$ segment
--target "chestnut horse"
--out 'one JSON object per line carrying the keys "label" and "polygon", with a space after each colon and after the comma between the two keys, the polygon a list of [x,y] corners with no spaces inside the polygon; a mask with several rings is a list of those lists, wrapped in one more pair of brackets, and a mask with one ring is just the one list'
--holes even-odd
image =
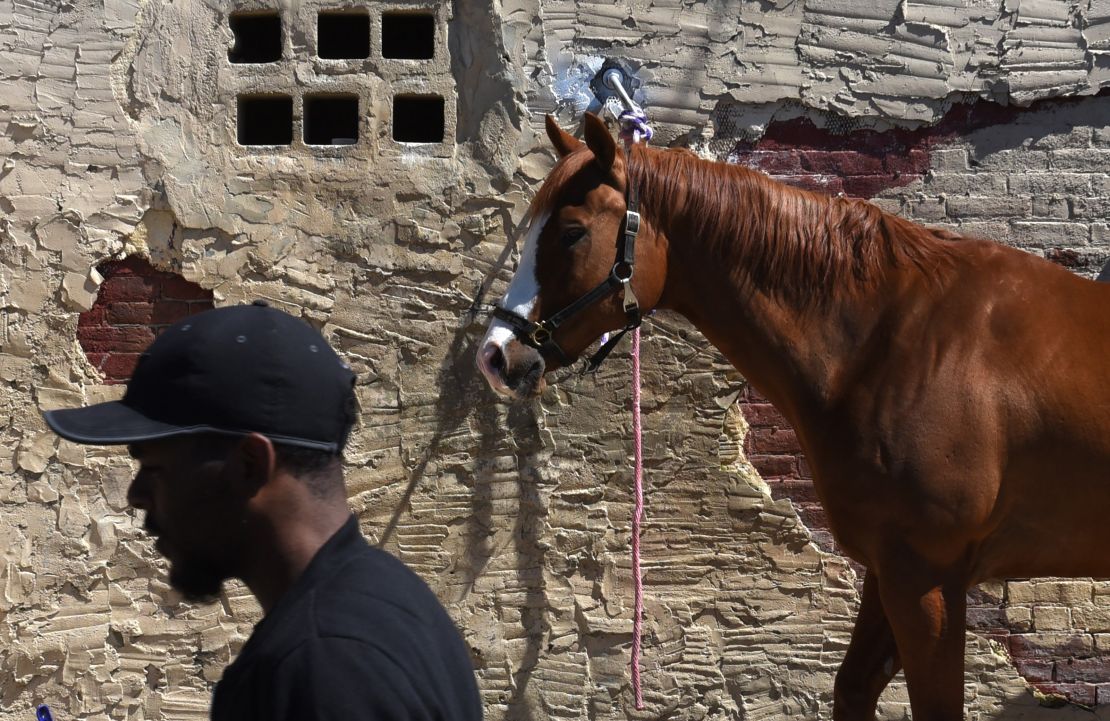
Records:
{"label": "chestnut horse", "polygon": [[[851,642],[835,680],[833,716],[838,721],[874,718],[878,696],[899,669],[904,670],[914,721],[962,719],[966,591],[981,581],[1012,576],[1110,576],[1110,378],[1110,289],[1020,250],[923,227],[857,199],[833,198],[785,186],[753,170],[700,159],[686,150],[634,147],[626,156],[597,116],[585,116],[583,144],[548,118],[547,132],[560,157],[530,207],[531,222],[520,265],[500,305],[535,325],[604,282],[618,255],[628,195],[638,188],[642,214],[631,286],[642,310],[669,309],[684,315],[793,425],[813,470],[814,484],[840,548],[867,569]],[[561,352],[526,338],[521,324],[494,319],[478,352],[478,365],[494,390],[515,399],[531,398],[543,389],[543,374],[577,357],[602,333],[627,324],[619,287],[559,325],[552,338]]]}

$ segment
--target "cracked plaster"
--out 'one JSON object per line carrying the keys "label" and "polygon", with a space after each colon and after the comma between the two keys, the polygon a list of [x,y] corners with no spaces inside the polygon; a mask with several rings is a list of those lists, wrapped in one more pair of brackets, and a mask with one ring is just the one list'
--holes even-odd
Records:
{"label": "cracked plaster", "polygon": [[[483,322],[474,311],[501,290],[511,273],[513,227],[552,160],[539,131],[545,110],[581,111],[581,81],[604,53],[644,62],[645,97],[665,143],[714,136],[713,111],[720,103],[745,104],[730,133],[755,132],[777,115],[818,111],[857,122],[917,123],[937,120],[951,101],[969,94],[1021,105],[1046,96],[1095,93],[1104,81],[1108,2],[909,3],[844,0],[618,3],[527,2],[428,4],[448,33],[427,73],[384,62],[329,64],[311,58],[312,2],[280,5],[297,30],[287,35],[285,61],[253,72],[227,65],[226,1],[0,0],[0,405],[7,420],[0,435],[0,721],[26,718],[34,703],[49,702],[63,719],[204,719],[211,686],[245,639],[259,611],[243,587],[232,584],[215,606],[181,606],[124,498],[131,465],[118,450],[80,447],[54,438],[38,411],[118,397],[121,387],[103,385],[75,340],[77,313],[93,304],[102,261],[136,252],[213,290],[222,305],[263,296],[319,325],[358,370],[361,420],[347,457],[349,493],[363,528],[430,580],[471,645],[489,719],[829,717],[833,673],[842,655],[857,597],[850,567],[813,545],[788,500],[774,501],[740,452],[745,425],[732,401],[743,382],[678,318],[659,317],[647,334],[645,409],[650,484],[645,548],[648,603],[644,715],[631,710],[627,673],[629,633],[627,378],[618,361],[593,380],[567,378],[534,407],[497,406],[469,361]],[[363,143],[342,149],[245,150],[234,143],[234,96],[259,90],[354,92],[365,107]],[[996,648],[970,637],[968,706],[972,717],[1072,717],[1076,710],[1043,711]],[[388,139],[389,96],[394,92],[438,91],[448,99],[448,142],[436,147],[398,147]],[[883,698],[883,718],[906,715],[905,689],[896,684]]]}

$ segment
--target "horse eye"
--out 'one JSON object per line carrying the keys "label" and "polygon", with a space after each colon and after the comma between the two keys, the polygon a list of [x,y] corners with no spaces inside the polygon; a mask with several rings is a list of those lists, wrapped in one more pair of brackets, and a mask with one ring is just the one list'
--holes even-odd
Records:
{"label": "horse eye", "polygon": [[566,247],[570,247],[572,246],[584,238],[587,234],[587,229],[576,226],[564,230],[560,238],[562,244]]}

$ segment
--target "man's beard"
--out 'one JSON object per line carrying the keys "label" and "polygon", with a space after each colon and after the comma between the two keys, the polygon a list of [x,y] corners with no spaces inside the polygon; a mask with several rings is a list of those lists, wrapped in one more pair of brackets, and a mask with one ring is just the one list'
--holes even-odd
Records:
{"label": "man's beard", "polygon": [[171,586],[182,594],[188,601],[196,603],[208,603],[216,600],[222,590],[222,583],[228,576],[209,563],[194,561],[175,560],[171,561],[169,573],[169,582]]}

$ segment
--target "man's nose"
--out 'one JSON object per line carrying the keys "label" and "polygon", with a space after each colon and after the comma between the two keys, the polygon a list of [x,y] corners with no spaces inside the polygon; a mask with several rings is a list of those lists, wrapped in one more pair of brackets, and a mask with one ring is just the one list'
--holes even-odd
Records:
{"label": "man's nose", "polygon": [[134,508],[142,510],[148,510],[149,495],[141,472],[135,476],[130,485],[127,492],[127,502]]}

